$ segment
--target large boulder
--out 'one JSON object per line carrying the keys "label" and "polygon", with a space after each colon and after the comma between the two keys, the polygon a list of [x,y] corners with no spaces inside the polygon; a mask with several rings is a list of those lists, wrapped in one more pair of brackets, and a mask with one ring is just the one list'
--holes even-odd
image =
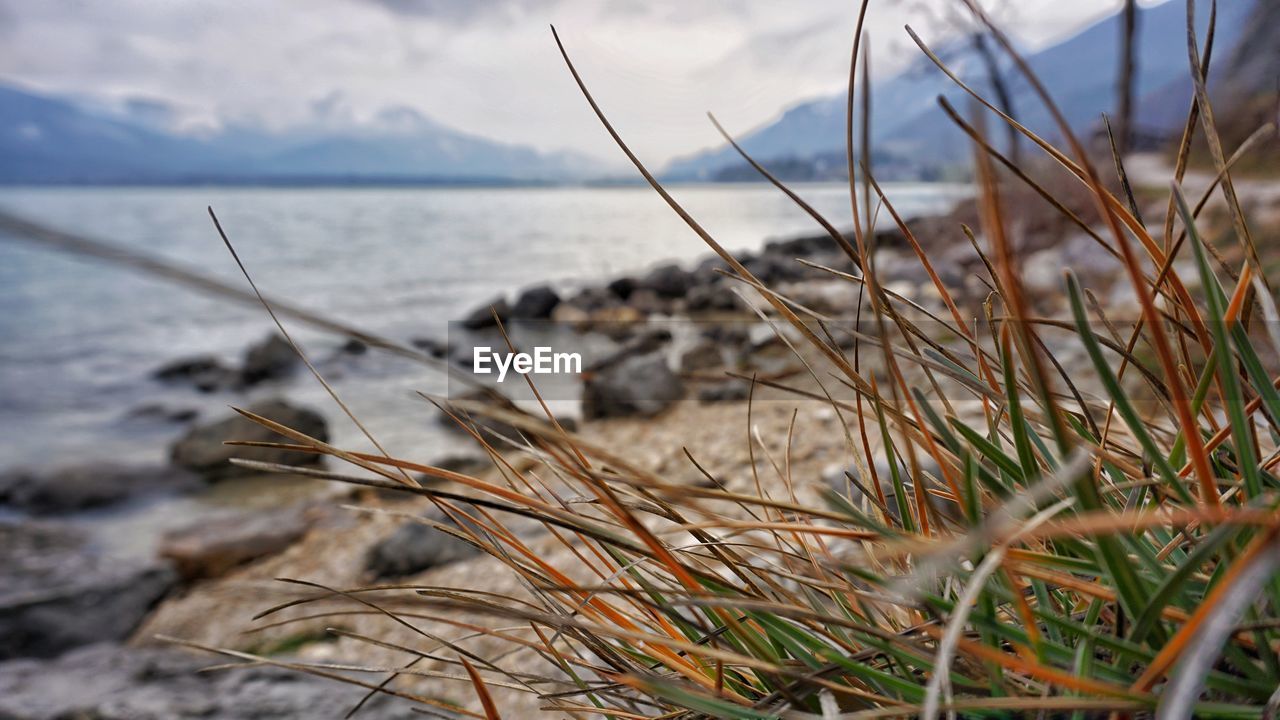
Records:
{"label": "large boulder", "polygon": [[306,514],[299,509],[236,514],[195,523],[190,526],[169,532],[162,538],[158,551],[161,557],[169,559],[184,580],[218,577],[239,565],[283,551],[304,535],[309,527]]}
{"label": "large boulder", "polygon": [[[99,643],[70,652],[54,660],[16,660],[0,663],[0,718],[19,720],[264,720],[310,720],[331,714],[319,709],[347,708],[355,704],[366,691],[344,683],[262,664],[210,672],[199,671],[221,661],[217,656],[191,653],[174,647],[137,648]],[[422,717],[408,701],[376,693],[363,708],[361,716],[386,720],[409,720]]]}
{"label": "large boulder", "polygon": [[[402,525],[388,536],[370,548],[366,557],[366,569],[376,579],[396,578],[416,574],[431,568],[459,561],[478,554],[480,550],[476,546],[426,523],[411,521]],[[436,511],[432,516],[436,521],[450,524]]]}
{"label": "large boulder", "polygon": [[[286,438],[238,414],[222,420],[193,427],[169,449],[174,464],[213,480],[240,475],[254,474],[254,471],[231,464],[230,459],[234,457],[264,462],[300,466],[313,466],[322,462],[322,457],[314,454],[270,448],[231,446],[223,444],[230,440],[289,442]],[[247,407],[249,411],[321,441],[328,440],[327,426],[323,417],[314,410],[293,406],[279,398],[255,403]]]}
{"label": "large boulder", "polygon": [[550,317],[552,311],[560,302],[560,296],[549,286],[544,284],[525,289],[520,293],[510,311],[510,318],[517,320],[544,320]]}
{"label": "large boulder", "polygon": [[291,374],[300,362],[300,357],[287,340],[280,335],[273,333],[262,341],[249,347],[246,352],[240,374],[243,385],[250,386],[268,380],[280,379]]}
{"label": "large boulder", "polygon": [[125,466],[107,463],[70,466],[44,471],[17,469],[0,474],[0,503],[32,515],[55,515],[98,508],[118,503],[149,493],[180,492],[192,489],[200,483],[195,475],[178,468],[162,466]]}
{"label": "large boulder", "polygon": [[0,658],[29,657],[50,657],[81,645],[105,641],[118,642],[127,638],[159,599],[174,585],[177,577],[171,568],[159,561],[123,560],[108,558],[96,552],[82,533],[67,526],[28,521],[0,524],[0,638]]}
{"label": "large boulder", "polygon": [[588,419],[629,416],[655,416],[684,395],[684,386],[679,376],[673,373],[662,354],[654,352],[649,354],[628,356],[597,371],[585,375],[582,402],[583,416]]}

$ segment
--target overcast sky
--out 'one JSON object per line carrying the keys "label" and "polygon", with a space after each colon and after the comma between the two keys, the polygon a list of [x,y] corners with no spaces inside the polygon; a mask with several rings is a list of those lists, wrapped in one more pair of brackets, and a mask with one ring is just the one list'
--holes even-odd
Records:
{"label": "overcast sky", "polygon": [[[568,148],[614,161],[619,156],[574,87],[555,48],[547,25],[554,22],[580,70],[614,123],[640,154],[655,163],[718,143],[702,112],[712,109],[734,133],[765,123],[794,102],[839,91],[844,85],[857,2],[851,0],[294,0],[0,0],[0,79],[42,91],[91,96],[101,101],[158,100],[174,107],[172,122],[195,132],[235,121],[284,129],[302,123],[359,124],[387,107],[409,106],[445,124],[476,134],[548,150]],[[872,0],[868,21],[876,73],[890,72],[918,54],[901,29],[909,21],[930,41],[943,38],[953,25],[955,0]],[[1031,47],[1047,44],[1118,8],[1121,0],[986,0],[1005,20],[1006,28]]]}

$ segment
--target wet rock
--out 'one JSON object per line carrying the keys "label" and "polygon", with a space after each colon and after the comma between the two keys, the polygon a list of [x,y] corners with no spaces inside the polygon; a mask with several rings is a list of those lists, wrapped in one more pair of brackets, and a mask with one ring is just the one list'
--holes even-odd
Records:
{"label": "wet rock", "polygon": [[169,532],[161,540],[158,551],[161,556],[171,561],[180,576],[185,580],[218,577],[239,565],[283,551],[304,535],[309,526],[306,514],[299,510],[293,510],[240,513],[210,520],[203,520],[185,528]]}
{"label": "wet rock", "polygon": [[300,362],[298,354],[284,337],[273,333],[262,341],[247,349],[240,373],[240,380],[246,387],[268,380],[280,379],[291,374]]}
{"label": "wet rock", "polygon": [[230,387],[237,383],[238,373],[224,364],[220,359],[212,355],[199,355],[176,360],[159,367],[152,373],[152,377],[167,383],[182,384],[189,384],[202,392],[212,392]]}
{"label": "wet rock", "polygon": [[61,525],[30,521],[0,524],[0,638],[0,658],[29,657],[50,657],[81,645],[106,641],[117,642],[126,639],[155,603],[175,584],[176,576],[172,569],[160,561],[116,560],[99,555],[80,531]]}
{"label": "wet rock", "polygon": [[[366,558],[366,570],[377,579],[395,578],[418,573],[431,568],[451,563],[471,557],[481,552],[477,547],[457,537],[425,523],[410,521],[401,526],[387,537],[370,548]],[[432,519],[448,524],[441,514],[435,513]]]}
{"label": "wet rock", "polygon": [[37,516],[63,514],[100,508],[152,493],[188,491],[199,485],[198,477],[181,469],[161,466],[124,466],[107,463],[70,466],[45,471],[11,470],[0,475],[0,504]]}
{"label": "wet rock", "polygon": [[[133,648],[99,643],[70,652],[54,660],[17,660],[0,663],[0,717],[27,720],[260,720],[309,720],[318,716],[317,708],[348,708],[366,692],[343,683],[269,666],[256,666],[208,672],[197,671],[221,661],[217,656],[191,653],[172,647]],[[377,694],[362,711],[367,717],[388,720],[406,720],[423,717],[406,701]]]}
{"label": "wet rock", "polygon": [[743,380],[735,378],[701,388],[698,393],[698,400],[704,404],[746,401],[750,394],[750,384]]}
{"label": "wet rock", "polygon": [[[229,440],[288,442],[286,438],[238,414],[219,421],[195,426],[170,447],[170,456],[175,464],[213,480],[240,475],[254,474],[255,471],[233,465],[228,461],[234,457],[264,462],[300,466],[312,466],[324,462],[320,455],[279,449],[230,446],[223,444]],[[256,402],[248,407],[249,411],[321,441],[328,441],[327,423],[321,415],[312,410],[294,406],[280,399]]]}
{"label": "wet rock", "polygon": [[505,297],[499,296],[472,310],[462,321],[463,328],[475,330],[496,326],[497,323],[494,318],[494,312],[503,323],[510,317],[511,308]]}
{"label": "wet rock", "polygon": [[683,296],[692,285],[693,281],[693,275],[676,264],[672,263],[657,267],[644,276],[639,282],[637,287],[654,291],[661,297],[668,298],[677,298]]}
{"label": "wet rock", "polygon": [[199,414],[199,410],[189,407],[173,407],[158,403],[146,403],[132,409],[126,413],[125,418],[134,421],[176,424],[183,424],[193,421]]}
{"label": "wet rock", "polygon": [[576,329],[582,329],[588,327],[591,321],[591,314],[573,302],[562,302],[553,309],[550,316],[552,322]]}
{"label": "wet rock", "polygon": [[688,372],[718,368],[724,366],[724,359],[720,347],[716,344],[708,340],[700,340],[684,351],[680,358],[680,368],[682,372]]}
{"label": "wet rock", "polygon": [[560,301],[559,295],[549,286],[544,284],[532,287],[521,292],[510,311],[510,318],[517,320],[543,320],[549,318],[552,311]]}
{"label": "wet rock", "polygon": [[661,353],[655,353],[627,357],[587,376],[583,390],[582,409],[584,417],[589,419],[630,416],[655,416],[684,395],[683,381],[669,368]]}
{"label": "wet rock", "polygon": [[[471,454],[454,454],[437,459],[431,464],[436,467],[454,472],[470,475],[474,475],[485,471],[493,467],[493,461],[489,457]],[[428,479],[427,483],[435,480]]]}

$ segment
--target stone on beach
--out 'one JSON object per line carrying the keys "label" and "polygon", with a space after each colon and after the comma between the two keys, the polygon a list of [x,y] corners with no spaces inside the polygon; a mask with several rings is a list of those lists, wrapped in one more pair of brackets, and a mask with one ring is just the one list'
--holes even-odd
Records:
{"label": "stone on beach", "polygon": [[[289,442],[287,438],[243,416],[236,414],[222,420],[195,426],[171,446],[171,458],[175,464],[213,480],[240,475],[254,474],[258,471],[231,464],[231,457],[270,463],[299,466],[311,466],[323,463],[322,455],[271,448],[232,446],[223,444],[229,440]],[[328,440],[327,424],[322,416],[313,410],[292,405],[279,399],[256,402],[248,407],[248,411],[321,441]]]}
{"label": "stone on beach", "polygon": [[124,466],[111,463],[87,463],[40,471],[17,469],[0,474],[0,504],[33,515],[57,515],[105,507],[150,493],[183,492],[199,486],[198,478],[185,470],[166,466]]}
{"label": "stone on beach", "polygon": [[160,556],[170,560],[181,577],[186,580],[217,577],[237,566],[253,560],[280,552],[302,537],[309,525],[306,514],[299,509],[251,513],[241,513],[211,520],[202,520],[187,527],[167,533],[161,541],[158,551]]}
{"label": "stone on beach", "polygon": [[174,584],[177,576],[167,564],[157,561],[112,559],[97,552],[83,532],[65,525],[27,521],[0,524],[0,638],[0,658],[27,657],[52,657],[77,646],[104,641],[118,642],[125,640],[153,606]]}
{"label": "stone on beach", "polygon": [[583,416],[588,419],[633,416],[655,416],[684,395],[684,386],[679,376],[672,372],[661,352],[654,352],[649,354],[629,356],[588,375],[584,383],[582,405]]}

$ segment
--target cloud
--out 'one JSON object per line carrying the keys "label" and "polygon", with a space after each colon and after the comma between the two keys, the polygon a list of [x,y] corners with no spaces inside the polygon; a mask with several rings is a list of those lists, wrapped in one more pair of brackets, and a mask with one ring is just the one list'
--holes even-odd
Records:
{"label": "cloud", "polygon": [[[759,124],[798,101],[843,88],[856,4],[845,0],[768,3],[751,0],[310,0],[306,3],[263,0],[114,0],[110,4],[85,0],[0,0],[0,17],[7,36],[0,46],[0,79],[52,92],[85,96],[122,106],[136,99],[165,105],[175,126],[205,129],[230,124],[282,129],[307,125],[377,123],[387,108],[405,108],[471,133],[545,149],[568,148],[615,160],[620,156],[579,95],[549,35],[548,24],[554,23],[598,100],[637,151],[655,164],[719,142],[702,113],[710,108],[738,132]],[[933,37],[949,32],[933,11],[955,0],[922,0],[913,3],[873,2],[868,21],[875,70],[888,73],[914,57],[902,34],[903,22],[923,23]],[[1026,0],[1016,5],[1018,35],[1041,41],[1116,5],[1119,0],[1081,0],[1070,7],[1052,0]]]}

